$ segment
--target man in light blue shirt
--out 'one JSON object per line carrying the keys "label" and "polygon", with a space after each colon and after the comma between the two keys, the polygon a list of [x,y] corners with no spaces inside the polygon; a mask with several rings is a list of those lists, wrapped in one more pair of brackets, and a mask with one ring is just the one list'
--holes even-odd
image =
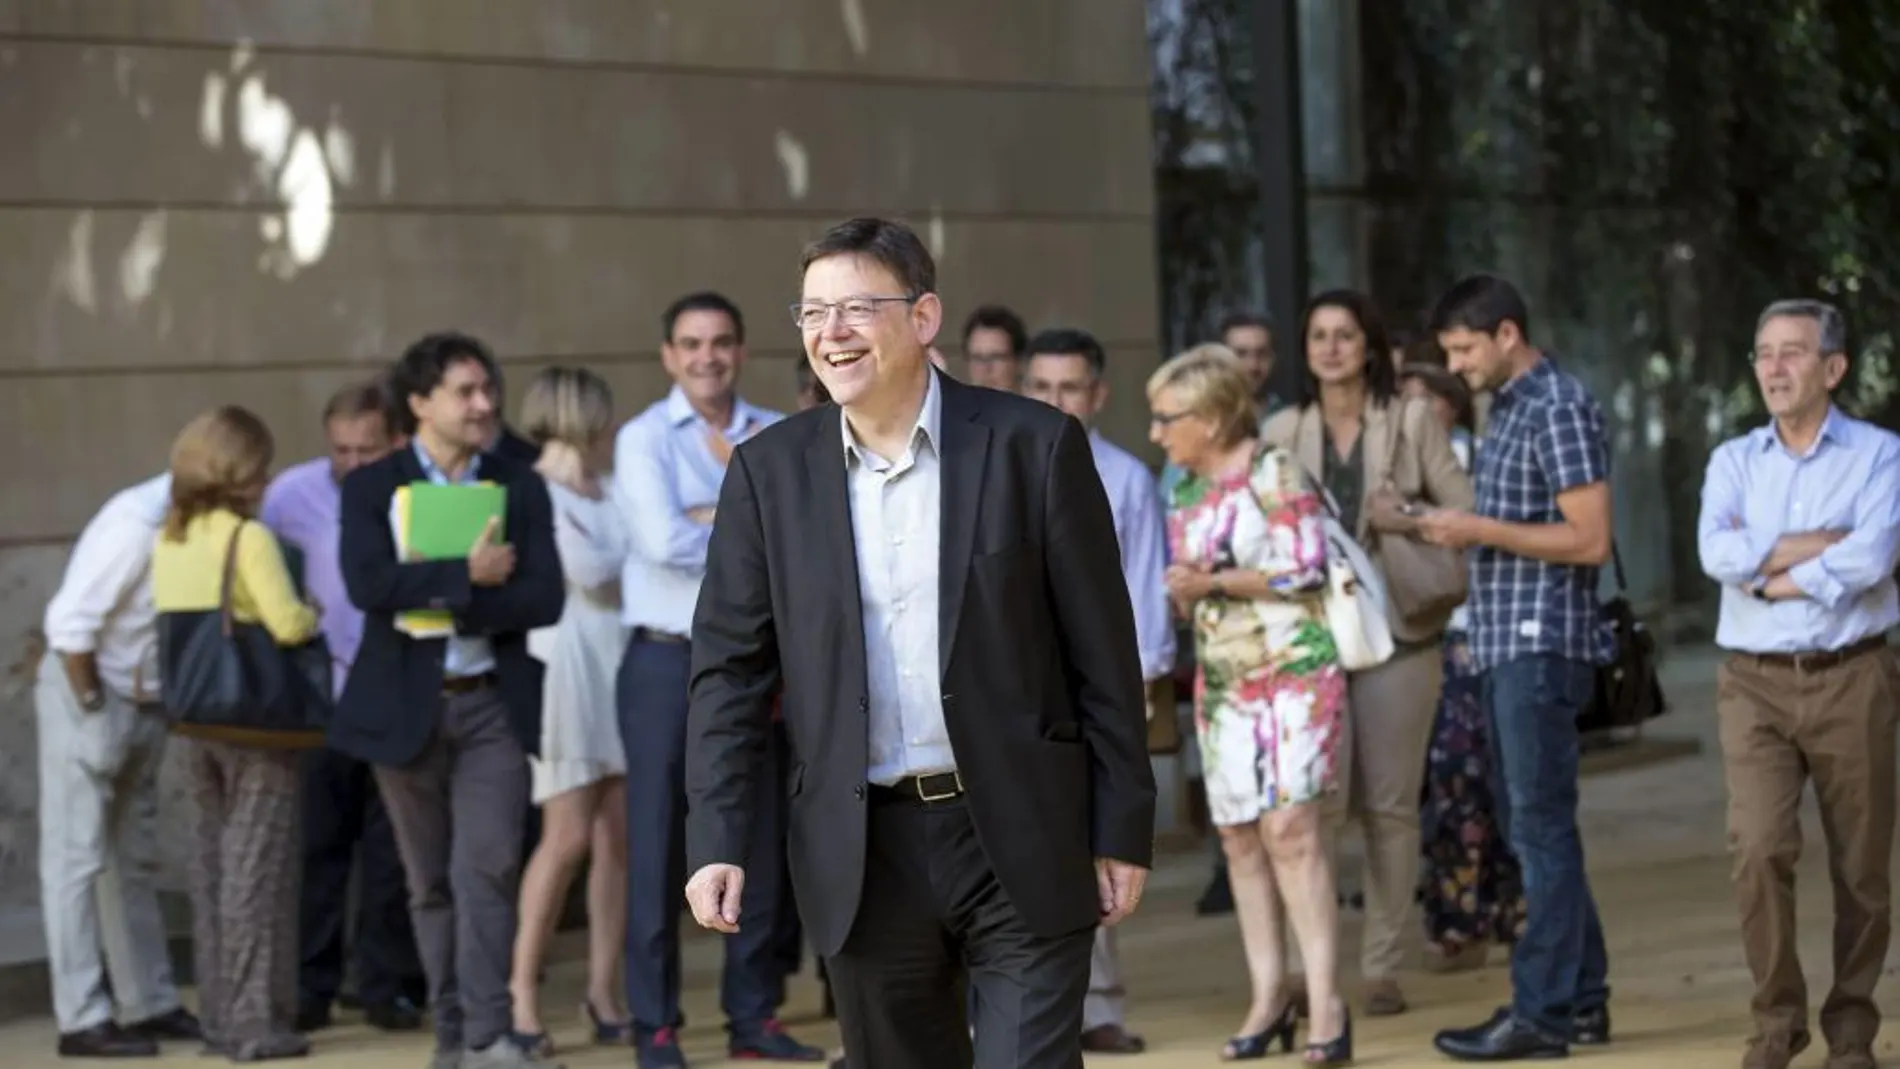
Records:
{"label": "man in light blue shirt", "polygon": [[1843,414],[1830,399],[1848,371],[1844,318],[1832,305],[1794,299],[1772,303],[1759,318],[1753,361],[1771,423],[1721,445],[1710,458],[1697,533],[1703,569],[1722,586],[1717,644],[1732,652],[1718,675],[1718,711],[1729,796],[1728,831],[1747,962],[1755,982],[1750,1067],[1782,1069],[1809,1043],[1807,993],[1796,944],[1794,871],[1801,849],[1800,800],[1811,775],[1825,830],[1836,915],[1833,930],[1834,982],[1818,1018],[1830,1051],[1826,1069],[1871,1069],[1880,1014],[1873,997],[1890,939],[1892,843],[1895,823],[1896,671],[1885,633],[1900,623],[1894,573],[1900,554],[1900,436]]}
{"label": "man in light blue shirt", "polygon": [[[1022,393],[1058,408],[1091,429],[1089,437],[1097,469],[1109,501],[1121,552],[1123,575],[1133,606],[1143,681],[1150,685],[1172,674],[1177,644],[1164,582],[1166,542],[1159,489],[1153,473],[1133,455],[1105,440],[1092,426],[1108,395],[1103,347],[1090,333],[1072,328],[1040,331],[1027,345]],[[1092,959],[1089,993],[1084,1005],[1082,1046],[1085,1052],[1137,1054],[1146,1048],[1143,1038],[1125,1029],[1124,999],[1113,928],[1098,928]],[[1174,715],[1174,709],[1157,710],[1150,704],[1150,715]]]}
{"label": "man in light blue shirt", "polygon": [[[746,356],[743,314],[730,300],[703,291],[677,299],[663,315],[662,361],[674,384],[668,394],[620,428],[615,445],[615,475],[632,543],[622,580],[622,617],[630,636],[618,677],[617,706],[627,763],[628,863],[627,986],[639,1069],[672,1069],[686,1065],[679,1044],[681,978],[678,923],[683,872],[684,762],[691,628],[719,491],[733,447],[783,416],[741,401],[735,388]],[[779,865],[783,865],[782,789],[762,791],[746,906],[749,923],[727,940],[720,999],[729,1020],[729,1053],[738,1058],[801,1061],[823,1060],[823,1051],[792,1040],[774,1018],[783,994],[785,966],[775,946]]]}

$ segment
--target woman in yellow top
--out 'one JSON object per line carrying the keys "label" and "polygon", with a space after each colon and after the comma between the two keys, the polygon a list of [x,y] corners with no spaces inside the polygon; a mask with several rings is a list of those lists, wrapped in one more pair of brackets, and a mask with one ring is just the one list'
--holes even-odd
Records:
{"label": "woman in yellow top", "polygon": [[[187,773],[198,809],[190,890],[194,916],[195,963],[204,1033],[209,1051],[240,1062],[303,1056],[310,1044],[294,1030],[297,969],[296,904],[300,750],[186,736]],[[300,645],[317,633],[318,615],[298,599],[276,538],[253,518],[267,483],[274,447],[271,434],[256,414],[229,405],[199,416],[187,425],[173,444],[171,506],[151,559],[151,583],[155,608],[161,613],[207,611],[220,606],[225,559],[237,534],[230,603],[237,621],[262,624],[280,645]]]}

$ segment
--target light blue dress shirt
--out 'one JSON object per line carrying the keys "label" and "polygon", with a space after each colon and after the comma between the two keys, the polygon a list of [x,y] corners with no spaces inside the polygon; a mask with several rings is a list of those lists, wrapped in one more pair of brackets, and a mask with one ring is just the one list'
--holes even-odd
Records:
{"label": "light blue dress shirt", "polygon": [[1172,673],[1176,654],[1176,641],[1164,580],[1167,558],[1166,537],[1160,491],[1155,477],[1139,459],[1091,430],[1089,438],[1099,476],[1108,498],[1121,551],[1123,573],[1133,608],[1143,679],[1149,683]]}
{"label": "light blue dress shirt", "polygon": [[[616,435],[615,478],[631,543],[622,580],[622,623],[682,637],[688,634],[705,570],[710,524],[696,522],[687,515],[692,509],[715,507],[726,470],[709,445],[710,426],[696,413],[678,385],[663,398],[626,423]],[[783,418],[782,414],[736,400],[725,434],[734,444]]]}
{"label": "light blue dress shirt", "polygon": [[[444,675],[448,678],[461,678],[475,676],[494,671],[495,663],[491,644],[485,636],[465,636],[458,632],[446,640],[444,663]],[[439,485],[473,485],[480,482],[479,474],[481,455],[475,455],[459,479],[450,479],[436,464],[418,440],[411,443],[413,451],[428,479]]]}
{"label": "light blue dress shirt", "polygon": [[[1838,650],[1900,624],[1894,572],[1900,553],[1900,437],[1831,408],[1814,445],[1803,456],[1792,453],[1771,424],[1724,443],[1711,456],[1702,493],[1698,540],[1702,569],[1722,586],[1717,644],[1726,649],[1751,653],[1799,653]],[[1820,555],[1789,570],[1788,575],[1807,597],[1772,601],[1755,598],[1747,592],[1781,535],[1838,528],[1852,532]]]}

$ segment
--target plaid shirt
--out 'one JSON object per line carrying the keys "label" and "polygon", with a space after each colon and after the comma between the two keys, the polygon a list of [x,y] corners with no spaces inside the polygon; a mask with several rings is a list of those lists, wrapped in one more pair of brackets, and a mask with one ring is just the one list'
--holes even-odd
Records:
{"label": "plaid shirt", "polygon": [[[1486,432],[1478,446],[1474,474],[1476,514],[1516,524],[1545,524],[1563,522],[1555,498],[1568,489],[1608,480],[1610,461],[1601,409],[1578,380],[1558,370],[1549,356],[1496,393]],[[1546,562],[1481,545],[1470,550],[1469,635],[1473,660],[1481,670],[1532,654],[1553,653],[1584,662],[1607,663],[1614,653],[1614,635],[1602,616],[1597,595],[1599,568]]]}

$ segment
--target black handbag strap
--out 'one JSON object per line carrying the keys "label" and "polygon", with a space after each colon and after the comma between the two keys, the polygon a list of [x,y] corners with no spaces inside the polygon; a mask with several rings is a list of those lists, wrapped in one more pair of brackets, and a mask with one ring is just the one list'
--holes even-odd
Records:
{"label": "black handbag strap", "polygon": [[248,520],[241,518],[230,536],[222,571],[219,600],[219,606],[223,634],[227,637],[232,636],[234,629],[234,613],[232,605],[232,596],[235,572],[235,563],[239,539]]}
{"label": "black handbag strap", "polygon": [[1625,571],[1616,542],[1613,537],[1612,544],[1612,561],[1614,578],[1619,596],[1627,596],[1627,584]]}

